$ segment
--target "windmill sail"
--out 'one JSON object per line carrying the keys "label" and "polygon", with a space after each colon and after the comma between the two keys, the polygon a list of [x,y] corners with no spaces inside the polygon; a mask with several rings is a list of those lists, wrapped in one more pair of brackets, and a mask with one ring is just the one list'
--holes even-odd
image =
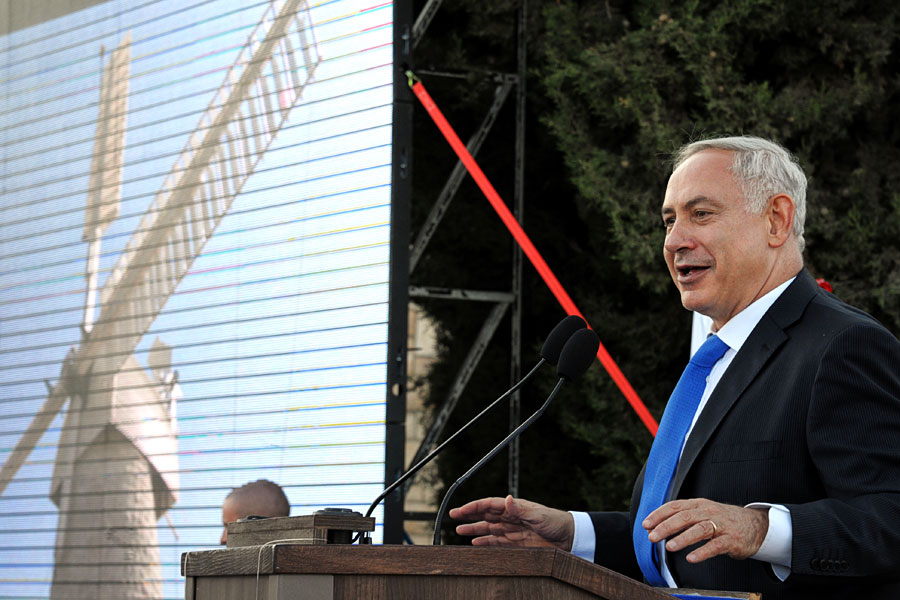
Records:
{"label": "windmill sail", "polygon": [[121,187],[128,102],[131,34],[127,32],[119,45],[111,54],[110,60],[102,76],[97,132],[95,137],[84,224],[83,242],[101,237],[108,226],[118,217],[121,194]]}
{"label": "windmill sail", "polygon": [[82,240],[88,243],[88,255],[86,263],[86,283],[85,306],[82,329],[85,335],[92,330],[96,309],[97,285],[101,240],[103,233],[118,216],[121,194],[121,186],[127,116],[127,103],[129,84],[131,34],[127,32],[118,47],[114,50],[102,76],[98,118],[92,158]]}
{"label": "windmill sail", "polygon": [[[306,0],[287,0],[272,3],[228,72],[197,126],[108,277],[101,292],[101,313],[92,333],[84,343],[84,357],[98,357],[93,372],[114,373],[132,352],[211,235],[271,143],[315,71],[318,59],[307,10],[299,10]],[[86,361],[79,366],[79,372],[85,373],[91,365]]]}

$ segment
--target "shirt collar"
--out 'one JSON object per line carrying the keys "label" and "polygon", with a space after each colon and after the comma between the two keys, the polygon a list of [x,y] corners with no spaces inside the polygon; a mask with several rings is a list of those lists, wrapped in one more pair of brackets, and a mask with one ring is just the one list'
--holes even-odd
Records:
{"label": "shirt collar", "polygon": [[796,278],[795,276],[786,281],[752,303],[732,318],[717,332],[712,331],[712,323],[708,335],[714,333],[732,349],[736,352],[740,349],[762,317],[786,289]]}

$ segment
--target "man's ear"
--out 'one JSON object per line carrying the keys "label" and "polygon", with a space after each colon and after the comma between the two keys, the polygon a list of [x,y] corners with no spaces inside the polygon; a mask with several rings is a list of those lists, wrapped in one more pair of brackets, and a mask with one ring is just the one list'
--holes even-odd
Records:
{"label": "man's ear", "polygon": [[795,210],[794,202],[792,198],[786,194],[778,194],[769,199],[766,210],[768,242],[769,246],[773,248],[780,247],[793,236],[793,225]]}

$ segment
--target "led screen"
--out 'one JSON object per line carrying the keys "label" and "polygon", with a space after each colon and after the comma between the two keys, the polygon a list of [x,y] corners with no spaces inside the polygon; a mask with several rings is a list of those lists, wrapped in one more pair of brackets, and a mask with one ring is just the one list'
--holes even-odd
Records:
{"label": "led screen", "polygon": [[[250,480],[267,479],[282,485],[295,516],[336,505],[362,511],[383,488],[391,180],[392,4],[357,0],[211,0],[186,2],[113,0],[40,19],[0,37],[2,192],[0,196],[0,457],[0,597],[185,597],[179,565],[181,553],[218,546],[225,495]],[[9,3],[7,18],[17,10],[40,12],[40,3]],[[381,540],[381,509],[375,537]]]}

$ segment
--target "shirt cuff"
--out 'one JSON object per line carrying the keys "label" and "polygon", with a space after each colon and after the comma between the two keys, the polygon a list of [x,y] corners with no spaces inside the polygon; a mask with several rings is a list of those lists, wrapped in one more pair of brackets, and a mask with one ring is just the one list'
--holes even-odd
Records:
{"label": "shirt cuff", "polygon": [[573,543],[571,553],[580,558],[593,562],[595,553],[596,541],[596,537],[593,525],[589,515],[585,512],[569,511],[574,520],[574,532]]}
{"label": "shirt cuff", "polygon": [[751,558],[764,562],[769,562],[775,574],[780,581],[785,581],[791,573],[792,535],[792,520],[790,512],[785,506],[765,503],[752,503],[745,506],[745,508],[768,508],[768,516],[769,524],[766,536],[759,549]]}

